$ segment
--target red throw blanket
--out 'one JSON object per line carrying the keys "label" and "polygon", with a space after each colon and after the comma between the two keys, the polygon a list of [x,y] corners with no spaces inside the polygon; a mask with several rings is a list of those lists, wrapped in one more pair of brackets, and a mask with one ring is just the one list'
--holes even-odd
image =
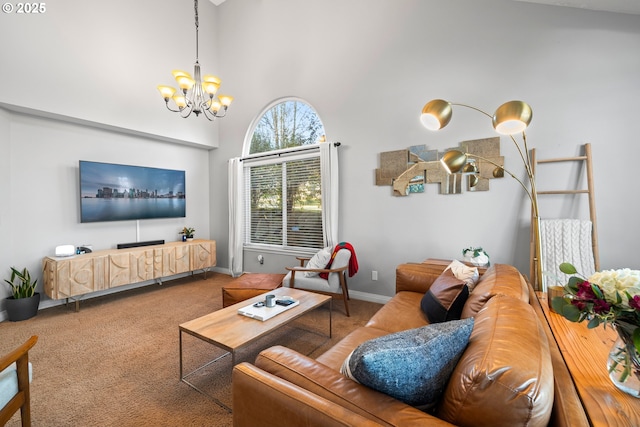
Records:
{"label": "red throw blanket", "polygon": [[[330,269],[333,262],[339,250],[346,249],[350,251],[351,253],[348,270],[349,270],[349,277],[351,277],[357,273],[358,269],[358,263],[355,251],[353,247],[350,243],[342,242],[337,244],[333,251],[333,252],[329,261],[325,268],[326,269]],[[325,279],[328,279],[329,273],[320,273],[319,276]]]}

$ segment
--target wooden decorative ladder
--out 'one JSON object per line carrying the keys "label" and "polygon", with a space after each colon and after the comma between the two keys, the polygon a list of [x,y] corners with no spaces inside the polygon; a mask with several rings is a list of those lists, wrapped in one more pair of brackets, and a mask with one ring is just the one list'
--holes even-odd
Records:
{"label": "wooden decorative ladder", "polygon": [[[597,230],[595,200],[593,180],[592,153],[590,142],[584,145],[584,155],[580,156],[546,159],[536,159],[535,148],[531,150],[531,155],[532,173],[536,175],[536,168],[538,164],[544,164],[564,162],[583,162],[586,169],[586,180],[587,188],[569,189],[541,191],[537,191],[538,196],[551,195],[564,195],[587,194],[590,216],[590,220],[592,224],[592,243],[595,271],[600,270]],[[530,242],[530,273],[531,283],[542,283],[542,278],[537,277],[537,263],[540,255],[536,250],[533,223],[535,219],[532,210],[532,232]]]}

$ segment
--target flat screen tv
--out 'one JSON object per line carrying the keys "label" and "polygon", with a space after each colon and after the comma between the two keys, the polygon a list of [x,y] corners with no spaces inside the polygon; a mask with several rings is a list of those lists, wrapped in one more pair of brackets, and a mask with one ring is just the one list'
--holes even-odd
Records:
{"label": "flat screen tv", "polygon": [[87,161],[80,160],[79,165],[80,189],[80,214],[82,223],[180,217],[186,217],[185,171]]}

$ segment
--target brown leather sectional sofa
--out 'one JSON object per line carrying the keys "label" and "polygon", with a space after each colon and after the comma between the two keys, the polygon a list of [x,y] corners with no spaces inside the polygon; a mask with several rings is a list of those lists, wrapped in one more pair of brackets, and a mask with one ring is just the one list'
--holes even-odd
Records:
{"label": "brown leather sectional sofa", "polygon": [[433,415],[428,414],[340,375],[340,368],[347,356],[360,344],[370,339],[392,333],[427,325],[428,321],[420,308],[420,301],[431,284],[442,273],[447,263],[426,261],[421,264],[405,264],[398,266],[396,273],[396,295],[376,313],[364,327],[359,327],[315,360],[284,347],[276,346],[261,352],[254,364],[240,363],[233,370],[233,426],[285,426],[380,425],[406,426],[410,425],[433,426],[546,426],[559,417],[551,414],[562,409],[554,406],[554,372],[546,332],[529,299],[536,299],[531,287],[514,267],[502,264],[493,265],[485,272],[465,303],[461,317],[474,317],[474,327],[467,348],[461,356]]}

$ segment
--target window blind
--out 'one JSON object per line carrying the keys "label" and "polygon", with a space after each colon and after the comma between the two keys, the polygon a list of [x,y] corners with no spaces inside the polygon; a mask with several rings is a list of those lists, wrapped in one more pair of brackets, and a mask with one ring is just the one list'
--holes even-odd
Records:
{"label": "window blind", "polygon": [[246,206],[245,243],[251,244],[277,246],[284,248],[303,248],[320,249],[323,245],[321,191],[321,175],[319,151],[285,158],[280,157],[256,162],[245,162],[245,194],[250,195],[245,200]]}

